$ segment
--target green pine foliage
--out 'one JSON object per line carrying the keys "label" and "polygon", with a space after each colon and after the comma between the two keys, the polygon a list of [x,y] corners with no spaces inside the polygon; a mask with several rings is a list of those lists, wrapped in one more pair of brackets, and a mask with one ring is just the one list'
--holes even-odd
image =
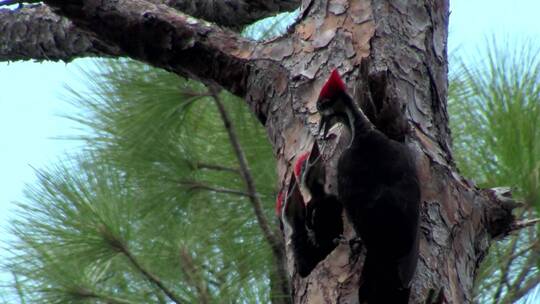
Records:
{"label": "green pine foliage", "polygon": [[[38,182],[28,190],[28,202],[19,204],[19,215],[12,228],[19,241],[7,266],[19,279],[26,303],[169,303],[171,299],[158,284],[162,284],[182,303],[269,302],[269,272],[275,265],[268,244],[262,236],[246,194],[244,181],[239,173],[238,164],[215,104],[203,85],[133,61],[123,60],[101,60],[96,63],[97,70],[86,75],[90,82],[90,92],[72,91],[73,100],[83,114],[73,118],[91,131],[82,138],[87,144],[87,151],[73,160],[38,171]],[[275,195],[275,164],[265,132],[241,100],[228,94],[221,95],[246,155],[269,221],[274,223],[273,206]]]}
{"label": "green pine foliage", "polygon": [[[454,153],[458,166],[464,175],[476,181],[479,187],[486,188],[505,186],[513,187],[513,196],[524,202],[526,207],[516,213],[516,217],[536,217],[540,208],[539,191],[540,183],[540,48],[531,42],[503,43],[492,39],[479,59],[458,59],[459,63],[450,75],[449,102],[450,119],[454,143]],[[480,270],[476,286],[476,300],[480,303],[510,303],[524,295],[528,290],[540,282],[540,274],[537,267],[540,260],[540,247],[538,243],[538,227],[533,226],[520,232],[504,241],[495,243]]]}

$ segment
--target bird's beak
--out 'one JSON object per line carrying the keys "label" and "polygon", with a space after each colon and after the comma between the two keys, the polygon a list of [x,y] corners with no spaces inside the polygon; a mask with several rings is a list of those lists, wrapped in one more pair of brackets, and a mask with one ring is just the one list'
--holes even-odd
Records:
{"label": "bird's beak", "polygon": [[[323,138],[321,139],[326,139],[329,131],[333,124],[332,123],[333,117],[327,117],[323,116],[321,119],[319,126],[319,129],[317,133]],[[322,130],[322,135],[321,133]]]}
{"label": "bird's beak", "polygon": [[326,136],[327,131],[326,124],[326,120],[323,116],[320,121],[319,128],[317,132],[318,135],[321,135],[321,131],[324,130],[324,133],[322,134],[322,138],[325,138]]}

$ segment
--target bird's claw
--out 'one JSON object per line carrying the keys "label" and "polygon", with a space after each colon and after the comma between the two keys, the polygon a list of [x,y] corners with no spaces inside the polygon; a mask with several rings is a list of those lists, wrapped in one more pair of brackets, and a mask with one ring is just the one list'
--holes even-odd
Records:
{"label": "bird's claw", "polygon": [[359,237],[354,237],[348,241],[348,243],[352,252],[356,254],[360,253],[361,250],[363,246],[363,242],[361,238]]}
{"label": "bird's claw", "polygon": [[349,240],[342,235],[340,235],[333,240],[334,244],[338,245],[343,244],[349,244]]}
{"label": "bird's claw", "polygon": [[356,237],[349,239],[342,235],[339,235],[338,237],[333,240],[334,244],[339,245],[343,244],[344,245],[348,245],[353,253],[358,254],[361,250],[363,246],[363,242],[361,238],[360,237]]}

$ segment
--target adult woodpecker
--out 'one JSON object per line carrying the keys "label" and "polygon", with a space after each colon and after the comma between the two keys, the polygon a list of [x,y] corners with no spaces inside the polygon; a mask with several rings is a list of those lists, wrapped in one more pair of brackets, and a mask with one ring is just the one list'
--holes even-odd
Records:
{"label": "adult woodpecker", "polygon": [[340,122],[351,132],[351,141],[340,157],[338,163],[338,196],[357,234],[362,240],[367,250],[359,293],[360,303],[408,303],[411,282],[417,265],[420,191],[417,174],[411,153],[404,143],[390,139],[376,128],[356,105],[346,91],[346,86],[335,69],[322,89],[316,106],[321,116],[320,130],[323,130],[323,138],[333,124]]}
{"label": "adult woodpecker", "polygon": [[[308,276],[319,262],[325,259],[337,246],[337,241],[343,232],[342,206],[335,196],[327,195],[324,190],[324,167],[320,165],[318,151],[315,147],[311,154],[307,152],[301,155],[296,162],[284,208],[285,219],[292,229],[291,239],[295,263],[297,271],[302,278]],[[278,196],[277,205],[283,205]]]}

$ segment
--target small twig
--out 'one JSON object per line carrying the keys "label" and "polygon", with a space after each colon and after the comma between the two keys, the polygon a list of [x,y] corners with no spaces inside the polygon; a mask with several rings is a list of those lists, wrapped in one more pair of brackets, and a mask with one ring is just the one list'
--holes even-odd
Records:
{"label": "small twig", "polygon": [[159,293],[159,289],[157,287],[153,287],[156,288],[157,293],[156,291],[155,295],[159,303],[160,304],[167,304],[167,300],[166,299],[160,291]]}
{"label": "small twig", "polygon": [[176,295],[169,289],[164,285],[160,278],[151,273],[142,266],[138,261],[131,253],[128,248],[124,246],[122,252],[128,259],[135,268],[149,281],[157,286],[169,299],[178,304],[182,303],[179,296]]}
{"label": "small twig", "polygon": [[526,294],[532,289],[536,287],[540,284],[540,276],[537,276],[527,281],[519,290],[518,290],[514,292],[516,293],[508,292],[504,299],[500,302],[504,304],[509,303],[507,304],[515,303],[516,300],[521,298]]}
{"label": "small twig", "polygon": [[239,163],[240,171],[246,185],[247,191],[249,194],[249,199],[252,205],[258,223],[267,241],[276,255],[281,255],[281,250],[280,243],[268,222],[264,214],[261,201],[257,193],[254,181],[249,168],[246,157],[235,131],[231,120],[223,103],[220,98],[218,89],[209,86],[209,90],[219,111],[222,120]]}
{"label": "small twig", "polygon": [[[216,272],[216,269],[208,265],[203,264],[199,266],[204,269],[203,270],[209,274],[209,275],[206,279],[208,283],[209,286],[212,285],[216,286],[219,290],[223,284],[223,280],[218,281],[219,272]],[[223,269],[228,269],[225,267],[223,267]]]}
{"label": "small twig", "polygon": [[180,250],[180,258],[184,267],[183,271],[187,278],[187,281],[193,285],[197,291],[199,296],[198,303],[206,304],[211,302],[209,293],[208,292],[208,287],[205,283],[205,281],[201,274],[202,273],[195,263],[191,255],[186,247],[182,247]]}
{"label": "small twig", "polygon": [[204,93],[193,90],[185,89],[186,90],[181,90],[181,93],[179,93],[185,97],[192,98],[212,97],[211,96],[211,95],[205,92]]}
{"label": "small twig", "polygon": [[192,181],[177,181],[178,184],[182,186],[186,186],[189,190],[205,190],[213,192],[220,193],[236,195],[250,197],[250,194],[243,191],[232,189],[216,187],[205,184]]}
{"label": "small twig", "polygon": [[508,233],[510,233],[519,230],[535,225],[536,223],[540,223],[540,218],[536,218],[534,219],[522,220],[514,222],[509,229]]}
{"label": "small twig", "polygon": [[204,169],[220,171],[232,172],[233,173],[241,174],[239,169],[237,168],[228,167],[219,165],[203,163],[197,163],[196,166],[197,168]]}
{"label": "small twig", "polygon": [[512,285],[508,289],[507,293],[508,295],[503,299],[503,303],[507,302],[507,297],[513,295],[513,299],[512,302],[517,299],[516,294],[521,293],[526,294],[523,290],[525,287],[521,287],[522,283],[526,280],[527,276],[531,273],[532,266],[536,264],[536,260],[537,256],[533,254],[529,254],[526,260],[522,263],[520,265],[521,270],[518,275],[514,278]]}
{"label": "small twig", "polygon": [[61,288],[43,288],[38,290],[38,292],[45,293],[52,293],[50,292],[59,293],[64,293],[69,295],[73,297],[101,300],[105,303],[112,304],[134,304],[134,302],[124,299],[96,293],[87,289],[82,287],[78,287],[70,290],[66,290]]}
{"label": "small twig", "polygon": [[149,281],[159,288],[167,297],[175,303],[178,304],[182,303],[179,296],[176,295],[169,289],[164,285],[160,278],[150,272],[140,264],[138,260],[133,255],[123,240],[120,239],[112,233],[110,231],[105,225],[101,225],[98,229],[107,243],[116,251],[120,253],[125,255],[134,267],[136,269]]}
{"label": "small twig", "polygon": [[[243,177],[249,197],[249,200],[253,208],[257,221],[266,240],[270,246],[274,257],[275,265],[279,282],[281,282],[279,292],[288,294],[288,285],[284,282],[288,282],[288,276],[283,265],[285,265],[283,251],[280,240],[277,236],[278,234],[271,227],[263,211],[261,200],[256,190],[255,183],[248,165],[246,157],[227,111],[219,96],[219,92],[217,88],[209,86],[209,90],[211,93],[217,107],[235,153],[239,164],[241,176]],[[272,291],[275,288],[271,287]]]}
{"label": "small twig", "polygon": [[24,299],[24,293],[21,285],[17,275],[15,272],[12,272],[12,274],[14,278],[15,288],[19,297],[20,303],[22,304],[26,304],[26,302]]}
{"label": "small twig", "polygon": [[98,294],[88,290],[82,289],[78,289],[80,290],[73,291],[70,293],[74,296],[84,298],[91,298],[103,301],[106,303],[111,304],[134,304],[134,303],[128,300],[116,297],[107,296],[107,295]]}
{"label": "small twig", "polygon": [[508,273],[510,268],[514,261],[514,254],[517,247],[517,243],[518,237],[514,237],[511,241],[509,252],[505,254],[507,257],[505,262],[501,268],[500,273],[501,277],[500,278],[499,283],[493,298],[493,303],[497,303],[500,299],[503,289],[503,285],[509,286],[508,277]]}
{"label": "small twig", "polygon": [[540,240],[538,239],[536,239],[536,240],[526,247],[515,253],[514,254],[512,257],[514,259],[521,256],[531,250],[536,249],[540,244]]}

